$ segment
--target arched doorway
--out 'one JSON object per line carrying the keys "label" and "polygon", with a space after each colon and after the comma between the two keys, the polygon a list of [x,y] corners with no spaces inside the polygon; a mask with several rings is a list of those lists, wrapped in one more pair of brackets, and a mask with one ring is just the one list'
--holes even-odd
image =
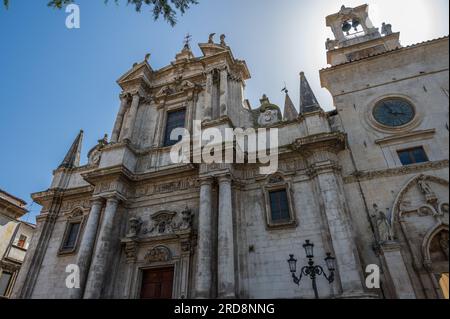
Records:
{"label": "arched doorway", "polygon": [[448,248],[449,240],[449,233],[448,228],[440,230],[435,234],[430,242],[429,247],[429,256],[431,263],[431,270],[435,277],[438,283],[443,297],[447,299],[449,298],[449,246]]}

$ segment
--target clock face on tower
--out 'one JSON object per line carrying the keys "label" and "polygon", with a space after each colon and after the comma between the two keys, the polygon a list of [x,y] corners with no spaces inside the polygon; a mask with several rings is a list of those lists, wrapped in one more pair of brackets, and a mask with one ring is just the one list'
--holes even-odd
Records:
{"label": "clock face on tower", "polygon": [[407,101],[403,99],[397,98],[391,98],[380,101],[376,104],[373,110],[373,115],[376,121],[386,126],[393,127],[397,127],[402,126],[407,124],[413,120],[415,116],[415,111],[413,106]]}

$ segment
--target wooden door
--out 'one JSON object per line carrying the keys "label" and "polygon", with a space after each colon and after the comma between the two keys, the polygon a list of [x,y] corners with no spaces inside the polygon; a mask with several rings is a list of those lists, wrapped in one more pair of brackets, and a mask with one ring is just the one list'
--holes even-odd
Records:
{"label": "wooden door", "polygon": [[174,267],[164,268],[145,270],[143,271],[141,291],[141,299],[171,299],[172,297],[173,280],[174,274]]}

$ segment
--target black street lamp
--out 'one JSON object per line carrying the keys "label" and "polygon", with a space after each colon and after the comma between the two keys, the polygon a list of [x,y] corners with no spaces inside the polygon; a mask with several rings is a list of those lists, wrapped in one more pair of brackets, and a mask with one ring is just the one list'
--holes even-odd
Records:
{"label": "black street lamp", "polygon": [[335,262],[335,258],[331,256],[331,252],[326,254],[325,262],[330,274],[328,276],[320,265],[314,265],[313,256],[314,258],[313,249],[315,245],[308,240],[306,240],[303,246],[305,250],[308,261],[308,265],[303,267],[300,272],[300,276],[298,277],[296,276],[297,266],[297,259],[295,259],[293,254],[290,254],[290,257],[287,261],[289,265],[290,271],[292,274],[293,280],[295,284],[299,285],[301,280],[304,275],[309,276],[312,281],[312,285],[316,299],[319,299],[316,282],[316,277],[322,275],[327,279],[330,284],[334,281]]}

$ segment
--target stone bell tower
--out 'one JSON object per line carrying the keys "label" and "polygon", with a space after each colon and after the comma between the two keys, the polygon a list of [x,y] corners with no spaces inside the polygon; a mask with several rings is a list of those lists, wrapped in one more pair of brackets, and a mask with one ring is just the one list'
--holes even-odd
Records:
{"label": "stone bell tower", "polygon": [[326,25],[332,29],[335,39],[327,39],[326,43],[327,55],[327,62],[332,65],[336,65],[360,59],[369,56],[378,54],[401,47],[399,40],[399,32],[392,32],[392,25],[384,23],[382,24],[381,31],[373,25],[369,17],[368,5],[365,4],[354,8],[342,6],[339,12],[326,17]]}

